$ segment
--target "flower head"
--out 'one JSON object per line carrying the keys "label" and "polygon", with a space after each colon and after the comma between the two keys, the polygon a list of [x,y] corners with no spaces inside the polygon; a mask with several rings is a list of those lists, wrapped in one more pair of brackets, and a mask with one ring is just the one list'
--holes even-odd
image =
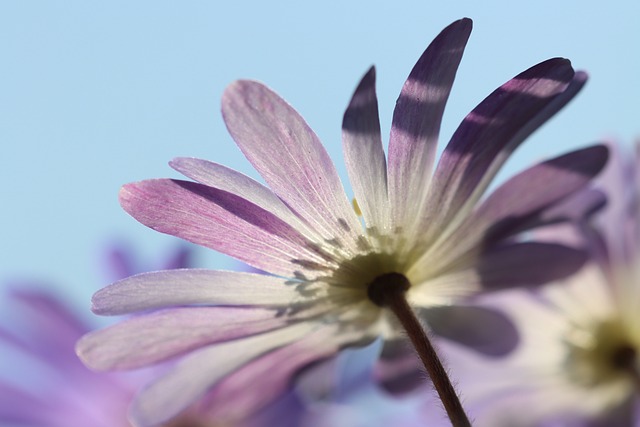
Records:
{"label": "flower head", "polygon": [[[465,383],[476,383],[478,399],[484,402],[484,413],[478,416],[479,425],[493,426],[518,424],[524,426],[552,425],[589,426],[637,425],[640,384],[640,313],[638,305],[640,269],[640,219],[639,215],[640,187],[638,158],[629,161],[619,148],[612,150],[614,156],[599,182],[602,193],[597,189],[585,190],[566,204],[563,209],[575,220],[574,228],[553,229],[553,238],[571,244],[586,244],[591,256],[589,261],[578,273],[565,280],[533,291],[508,293],[492,303],[502,305],[521,331],[521,344],[519,349],[498,365],[468,364],[473,370],[483,373],[481,378],[471,372]],[[594,208],[602,206],[605,193],[608,199],[604,210],[594,213]],[[492,378],[492,385],[487,387],[486,376]]]}
{"label": "flower head", "polygon": [[[8,285],[9,290],[4,296],[10,309],[4,311],[0,324],[0,352],[4,361],[0,366],[0,424],[36,427],[127,427],[131,425],[127,419],[128,406],[137,389],[156,373],[148,372],[128,376],[112,373],[96,373],[86,368],[78,359],[74,350],[76,341],[93,328],[91,322],[79,313],[70,308],[62,298],[46,290],[46,286],[30,282],[16,282]],[[134,255],[130,249],[125,251],[121,244],[111,247],[110,253],[118,253],[118,263],[110,263],[109,275],[119,275],[123,265],[133,265]],[[190,267],[189,250],[182,246],[162,265],[168,267]],[[197,413],[187,414],[171,426],[185,426],[188,418],[191,426],[198,420]]]}
{"label": "flower head", "polygon": [[[457,129],[434,170],[433,165],[442,114],[471,29],[471,21],[463,18],[444,29],[421,56],[403,87],[394,112],[387,159],[383,150],[375,89],[375,70],[370,68],[358,86],[343,117],[343,144],[347,168],[363,223],[353,210],[332,162],[317,137],[295,110],[262,83],[241,80],[229,86],[222,97],[222,115],[232,138],[267,183],[268,187],[222,165],[194,158],[175,158],[170,166],[196,182],[160,179],[124,185],[119,198],[124,209],[145,225],[232,256],[273,276],[228,271],[184,270],[151,273],[130,277],[97,292],[93,299],[93,310],[100,314],[144,313],[115,326],[86,336],[78,345],[79,356],[96,369],[128,369],[152,364],[176,356],[184,356],[173,370],[153,383],[138,396],[133,410],[140,425],[152,425],[177,413],[195,399],[207,393],[212,403],[208,410],[219,419],[233,419],[263,405],[287,387],[292,376],[308,364],[333,355],[343,347],[361,345],[381,336],[388,339],[397,336],[394,321],[384,307],[385,291],[400,285],[415,308],[447,304],[474,293],[519,284],[534,284],[575,270],[584,261],[582,253],[559,245],[516,241],[511,236],[541,221],[541,212],[584,186],[606,161],[606,149],[600,145],[571,153],[527,169],[479,203],[489,183],[509,154],[531,133],[571,99],[585,83],[585,73],[575,73],[567,59],[554,58],[534,66],[500,87],[475,108]],[[267,375],[272,382],[269,396],[251,387]],[[543,272],[536,266],[543,261],[547,266]]]}

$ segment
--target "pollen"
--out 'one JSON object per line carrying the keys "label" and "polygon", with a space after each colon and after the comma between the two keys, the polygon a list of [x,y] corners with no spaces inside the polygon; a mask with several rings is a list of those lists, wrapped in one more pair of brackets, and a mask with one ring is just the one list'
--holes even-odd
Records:
{"label": "pollen", "polygon": [[355,212],[357,216],[361,217],[363,215],[361,210],[356,199],[354,197],[352,200],[352,205]]}

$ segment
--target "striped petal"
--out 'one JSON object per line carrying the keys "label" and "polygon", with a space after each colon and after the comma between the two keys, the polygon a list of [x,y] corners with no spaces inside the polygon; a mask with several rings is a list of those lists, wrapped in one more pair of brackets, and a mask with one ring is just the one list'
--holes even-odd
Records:
{"label": "striped petal", "polygon": [[403,87],[394,110],[389,146],[389,196],[394,212],[395,226],[405,226],[415,220],[415,211],[420,212],[426,200],[443,112],[466,44],[472,28],[472,20],[464,18],[453,23],[443,30],[429,46],[415,65]]}
{"label": "striped petal", "polygon": [[292,306],[318,297],[319,290],[315,291],[308,288],[300,289],[297,283],[290,283],[285,279],[273,276],[241,272],[219,271],[200,269],[183,269],[152,272],[139,274],[119,281],[95,293],[92,299],[92,309],[96,314],[107,315],[119,315],[172,306],[197,305],[245,305],[250,304],[257,307]]}
{"label": "striped petal", "polygon": [[272,213],[234,194],[192,182],[163,179],[157,179],[124,185],[120,193],[120,201],[123,208],[140,222],[158,231],[176,236],[234,257],[264,271],[279,275],[292,277],[302,270],[305,262],[320,264],[324,261],[320,255],[313,253],[313,245],[296,230]]}
{"label": "striped petal", "polygon": [[387,173],[385,156],[382,143],[378,110],[378,104],[375,89],[375,70],[373,66],[363,78],[357,88],[344,115],[342,127],[343,148],[347,170],[352,184],[356,199],[363,215],[369,234],[383,233],[387,231],[390,226],[389,221],[390,208],[387,193]]}
{"label": "striped petal", "polygon": [[187,307],[159,311],[126,320],[110,327],[87,334],[78,343],[76,348],[78,355],[86,365],[96,370],[131,369],[159,362],[209,344],[232,340],[260,333],[283,326],[291,319],[287,316],[278,314],[276,310],[228,307]]}
{"label": "striped petal", "polygon": [[568,153],[538,164],[516,175],[494,191],[464,222],[456,231],[447,237],[438,248],[438,252],[446,254],[452,259],[461,255],[475,247],[488,245],[545,222],[568,220],[567,215],[578,215],[595,206],[601,199],[595,194],[580,201],[580,205],[571,200],[571,206],[566,206],[565,199],[584,188],[602,169],[607,161],[607,148],[601,144]]}
{"label": "striped petal", "polygon": [[583,73],[574,73],[569,61],[561,58],[554,58],[541,63],[520,74],[492,93],[469,114],[457,129],[442,156],[436,169],[430,197],[431,208],[423,219],[422,229],[437,232],[446,224],[454,222],[454,217],[462,218],[477,201],[501,166],[520,143],[575,96],[585,83],[587,76]]}
{"label": "striped petal", "polygon": [[268,188],[249,177],[239,172],[216,163],[196,158],[176,158],[170,162],[170,166],[184,175],[202,184],[237,195],[282,219],[305,235],[318,239],[318,235],[305,223],[297,216]]}
{"label": "striped petal", "polygon": [[[181,360],[173,369],[140,392],[134,401],[131,410],[131,417],[135,424],[142,427],[153,426],[166,421],[175,416],[199,398],[224,377],[260,355],[294,341],[311,332],[318,326],[312,322],[297,324],[265,334],[258,335],[241,340],[207,347],[192,353]],[[268,389],[263,392],[269,393]]]}
{"label": "striped petal", "polygon": [[[512,224],[526,223],[525,219],[536,215],[544,209],[553,205],[586,186],[604,167],[608,158],[608,150],[606,146],[598,145],[574,151],[536,165],[513,177],[491,194],[470,219],[469,223],[473,222],[473,226],[475,230],[491,227],[491,235],[497,238],[505,238],[513,228]],[[593,200],[584,200],[591,207]],[[580,211],[585,211],[583,206]]]}
{"label": "striped petal", "polygon": [[361,227],[347,199],[336,170],[328,154],[314,133],[296,111],[277,95],[260,83],[249,81],[238,81],[229,86],[223,95],[222,112],[227,128],[239,147],[274,192],[295,212],[303,218],[328,241],[337,246],[355,251],[359,232]]}

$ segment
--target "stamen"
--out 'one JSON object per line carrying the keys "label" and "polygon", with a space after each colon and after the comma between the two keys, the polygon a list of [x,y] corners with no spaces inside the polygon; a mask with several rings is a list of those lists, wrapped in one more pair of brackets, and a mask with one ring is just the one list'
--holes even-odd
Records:
{"label": "stamen", "polygon": [[352,205],[355,212],[358,217],[360,217],[362,216],[362,212],[360,208],[356,199],[357,198],[353,198],[352,201]]}

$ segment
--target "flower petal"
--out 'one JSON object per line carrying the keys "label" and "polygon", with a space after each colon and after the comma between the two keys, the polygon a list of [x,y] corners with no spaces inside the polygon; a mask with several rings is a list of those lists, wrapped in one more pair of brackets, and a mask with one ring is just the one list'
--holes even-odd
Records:
{"label": "flower petal", "polygon": [[591,147],[580,149],[546,161],[529,168],[510,179],[491,194],[443,244],[439,251],[450,253],[452,257],[480,244],[485,245],[499,241],[510,236],[546,222],[573,219],[567,216],[584,215],[588,210],[594,208],[601,199],[595,194],[591,197],[573,201],[569,207],[562,201],[586,186],[594,176],[600,172],[607,161],[608,147],[601,145]]}
{"label": "flower petal", "polygon": [[283,326],[291,319],[285,315],[279,315],[278,311],[254,308],[218,307],[187,307],[159,311],[126,320],[110,327],[90,333],[81,338],[76,347],[78,355],[85,364],[96,370],[131,369],[149,365],[209,344],[232,340],[259,333]]}
{"label": "flower petal", "polygon": [[422,230],[440,230],[444,224],[452,223],[457,214],[459,219],[475,204],[501,166],[520,143],[575,96],[585,83],[587,76],[583,73],[575,73],[567,59],[555,58],[541,63],[527,70],[505,84],[491,94],[468,115],[457,129],[442,155],[435,172],[430,197],[431,208],[423,219]]}
{"label": "flower petal", "polygon": [[31,394],[15,387],[7,383],[0,382],[0,420],[2,424],[9,423],[9,425],[41,426],[50,425],[52,412],[56,411],[49,399],[45,399]]}
{"label": "flower petal", "polygon": [[318,235],[296,215],[268,188],[249,177],[225,166],[205,160],[194,158],[176,158],[170,162],[170,166],[184,175],[202,184],[237,195],[256,205],[280,218],[307,236],[312,236],[317,239]]}
{"label": "flower petal", "polygon": [[[328,326],[312,332],[306,335],[297,341],[266,354],[250,362],[228,376],[218,383],[206,397],[205,407],[214,420],[236,420],[253,413],[286,391],[291,382],[293,375],[309,364],[329,357],[335,354],[345,342],[349,342],[355,338],[353,333],[342,336],[336,334],[339,328]],[[268,390],[254,385],[264,378],[270,378],[263,384]],[[362,333],[358,331],[358,339]]]}
{"label": "flower petal", "polygon": [[499,290],[511,287],[524,286],[528,287],[541,285],[551,281],[566,278],[580,269],[587,260],[587,254],[583,251],[552,243],[524,242],[520,243],[506,244],[493,248],[489,251],[484,253],[479,261],[478,270],[480,282],[485,291]]}
{"label": "flower petal", "polygon": [[234,194],[192,182],[163,179],[157,179],[124,185],[120,193],[120,202],[124,209],[140,222],[158,231],[176,236],[237,258],[255,267],[274,274],[292,277],[303,268],[304,262],[320,264],[324,261],[321,256],[314,252],[314,246],[292,227],[273,214]]}
{"label": "flower petal", "polygon": [[579,270],[584,264],[587,258],[585,251],[571,248],[554,243],[522,242],[490,246],[489,250],[457,258],[448,258],[449,264],[440,259],[436,260],[433,266],[416,266],[412,272],[415,282],[408,292],[409,301],[413,305],[427,308],[434,305],[451,304],[453,300],[473,295],[481,291],[493,291],[513,287],[535,287],[553,280],[565,278]]}
{"label": "flower petal", "polygon": [[[563,216],[571,214],[568,207],[561,208],[561,201],[587,185],[592,177],[598,174],[607,161],[607,149],[603,144],[574,151],[536,165],[513,177],[493,192],[459,227],[441,235],[438,241],[415,262],[415,270],[436,269],[440,266],[449,264],[476,252],[482,248],[498,242],[510,236],[536,226],[553,221],[568,220]],[[597,200],[585,200],[582,204],[584,209],[592,207],[591,203],[597,203]],[[574,207],[574,214],[579,214],[579,207]],[[429,260],[428,267],[424,260]]]}
{"label": "flower petal", "polygon": [[385,156],[382,143],[378,110],[378,104],[375,89],[375,68],[371,67],[359,84],[344,115],[342,127],[343,148],[346,166],[353,188],[355,196],[370,234],[376,234],[373,230],[384,233],[389,227],[389,211],[390,207],[387,194],[387,173]]}
{"label": "flower petal", "polygon": [[307,287],[303,290],[296,284],[287,283],[286,279],[266,275],[241,272],[219,271],[200,269],[184,269],[142,273],[119,281],[95,293],[92,299],[92,309],[96,314],[107,315],[118,315],[165,307],[189,305],[246,305],[250,302],[252,306],[265,307],[293,305],[319,295]]}
{"label": "flower petal", "polygon": [[426,200],[443,112],[466,44],[472,28],[472,21],[465,18],[452,23],[437,36],[422,55],[414,67],[403,87],[395,107],[389,145],[389,196],[394,212],[394,219],[396,226],[404,226],[415,221],[415,211],[420,212]]}
{"label": "flower petal", "polygon": [[434,333],[441,337],[454,341],[485,355],[495,357],[504,356],[515,349],[519,341],[518,331],[506,315],[494,309],[478,306],[468,306],[459,305],[455,306],[442,306],[421,310],[419,315],[425,320]]}
{"label": "flower petal", "polygon": [[[69,375],[87,371],[77,359],[73,351],[74,343],[90,329],[74,315],[61,301],[45,292],[15,288],[11,290],[9,296],[11,303],[18,311],[19,316],[14,317],[8,325],[13,332],[8,331],[0,326],[0,343],[16,348],[30,356],[38,359],[44,365],[48,365],[57,370],[63,368]],[[21,326],[16,328],[16,322]],[[13,286],[19,286],[18,282]]]}
{"label": "flower petal", "polygon": [[303,218],[328,241],[333,241],[335,245],[344,246],[348,249],[355,250],[361,226],[352,210],[332,161],[317,137],[296,111],[277,95],[260,83],[249,81],[239,81],[230,85],[223,95],[222,112],[227,128],[241,150],[277,195],[296,213]]}
{"label": "flower petal", "polygon": [[192,353],[181,360],[174,368],[141,391],[134,401],[131,410],[131,417],[135,424],[144,427],[156,425],[166,421],[178,414],[203,395],[222,378],[258,356],[271,350],[288,344],[313,331],[318,326],[313,322],[303,322],[267,333],[254,336],[242,340],[207,347]]}

